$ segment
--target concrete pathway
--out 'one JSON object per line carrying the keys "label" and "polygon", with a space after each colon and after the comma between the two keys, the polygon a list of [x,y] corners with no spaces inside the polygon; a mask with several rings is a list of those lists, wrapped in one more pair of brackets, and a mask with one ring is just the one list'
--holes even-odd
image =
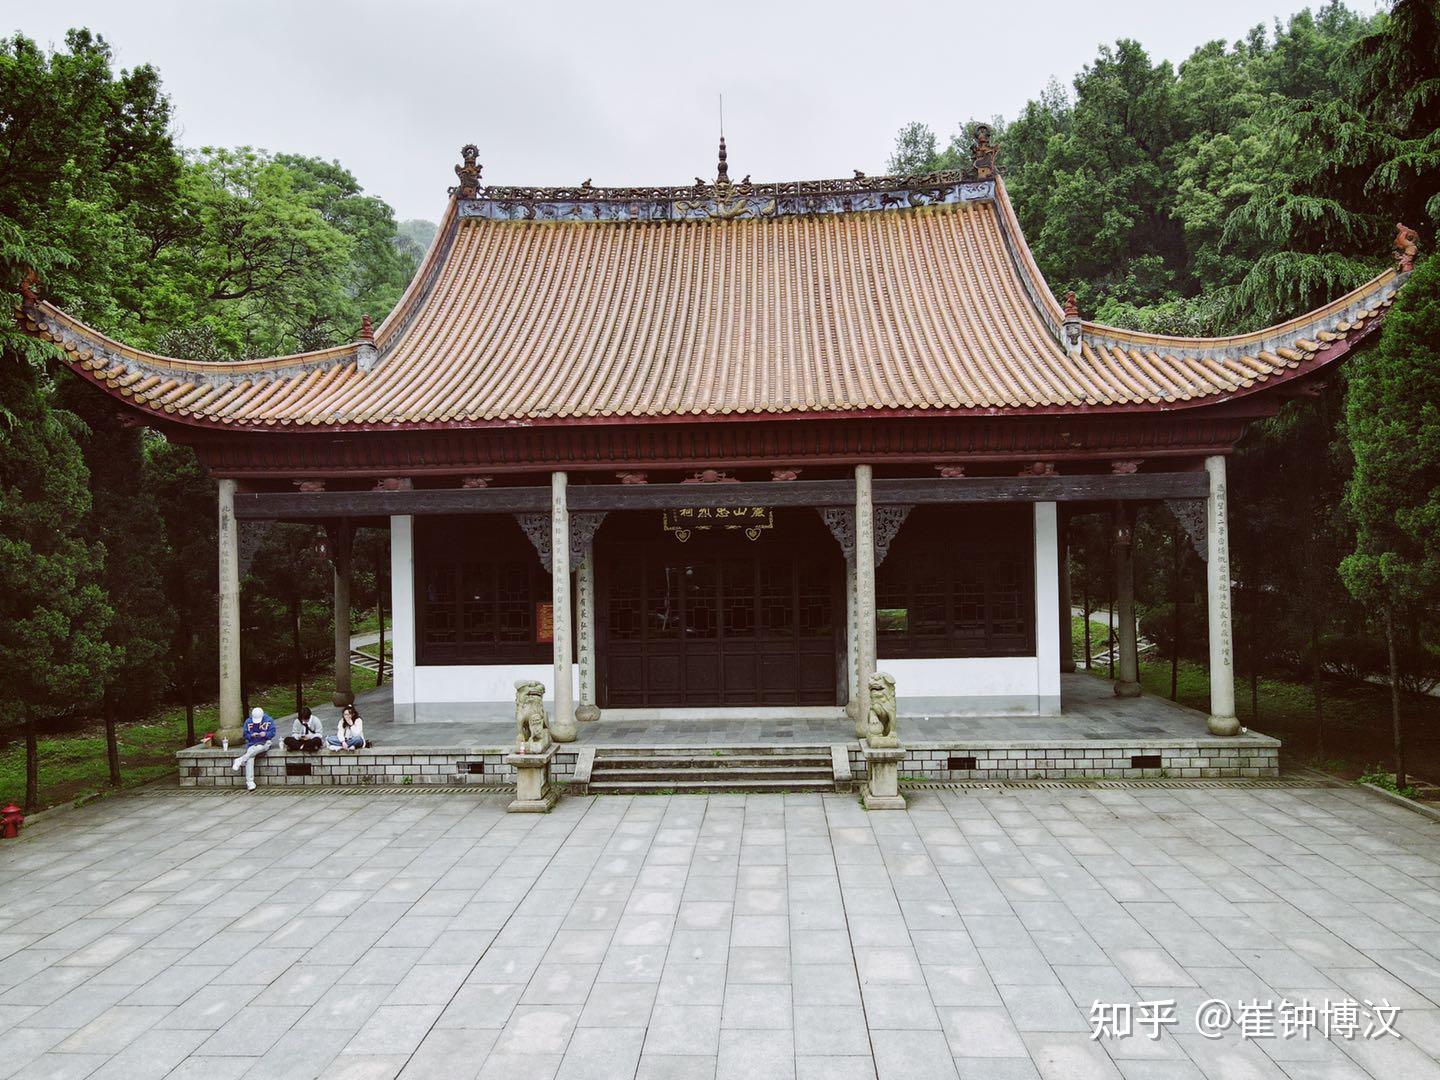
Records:
{"label": "concrete pathway", "polygon": [[[18,841],[0,841],[0,1078],[487,1078],[998,1080],[1006,1079],[1440,1077],[1440,825],[1352,788],[1251,788],[917,792],[907,812],[865,814],[853,798],[833,796],[569,798],[550,816],[506,815],[502,796],[347,793],[120,796],[41,820]],[[1089,1038],[1095,1001],[1115,1015],[1157,1001],[1158,1037]],[[1285,1001],[1311,1004],[1337,1030],[1282,1039],[1279,1017],[1305,1016]],[[1399,1008],[1394,1035],[1366,1038],[1367,1001]],[[1212,998],[1234,1017],[1217,1040],[1204,1037],[1195,1016],[1219,1024]],[[1343,1038],[1352,999],[1359,1027]]]}

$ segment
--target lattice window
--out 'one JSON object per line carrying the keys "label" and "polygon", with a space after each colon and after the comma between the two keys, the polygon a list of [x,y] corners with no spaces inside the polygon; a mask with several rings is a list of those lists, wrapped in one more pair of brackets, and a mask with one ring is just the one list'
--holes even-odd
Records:
{"label": "lattice window", "polygon": [[768,637],[788,637],[794,634],[795,601],[793,564],[788,560],[784,562],[761,562],[759,566],[761,620],[763,633]]}
{"label": "lattice window", "polygon": [[511,517],[495,516],[422,519],[416,522],[417,660],[421,665],[547,662],[551,655],[551,642],[538,641],[537,608],[550,601],[550,581],[531,545]]}
{"label": "lattice window", "polygon": [[755,566],[751,560],[728,560],[722,564],[723,608],[723,629],[726,639],[753,638],[756,632],[756,595]]}
{"label": "lattice window", "polygon": [[802,562],[797,569],[798,587],[798,616],[801,637],[823,638],[832,636],[834,629],[834,589],[831,568],[810,562]]}
{"label": "lattice window", "polygon": [[877,619],[879,654],[882,658],[1034,655],[1034,573],[1032,511],[1028,506],[1010,507],[919,508],[912,513],[892,546],[890,556],[877,571]]}
{"label": "lattice window", "polygon": [[619,641],[637,641],[642,639],[644,623],[643,614],[645,607],[643,600],[643,586],[640,575],[630,576],[620,575],[618,580],[609,585],[607,606],[608,630],[611,639]]}

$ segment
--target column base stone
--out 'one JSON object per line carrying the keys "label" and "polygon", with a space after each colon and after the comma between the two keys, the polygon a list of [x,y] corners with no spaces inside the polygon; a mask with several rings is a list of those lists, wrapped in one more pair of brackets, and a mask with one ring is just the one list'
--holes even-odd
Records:
{"label": "column base stone", "polygon": [[1114,696],[1122,698],[1136,698],[1142,696],[1142,688],[1140,682],[1132,681],[1117,680],[1114,685]]}
{"label": "column base stone", "polygon": [[1216,736],[1235,736],[1240,734],[1241,727],[1237,718],[1232,716],[1226,717],[1210,715],[1207,721],[1207,729],[1210,734]]}
{"label": "column base stone", "polygon": [[516,770],[516,799],[506,808],[509,813],[548,813],[558,801],[558,794],[551,785],[550,772],[551,763],[557,752],[557,748],[553,743],[541,753],[518,752],[507,754],[504,760]]}
{"label": "column base stone", "polygon": [[867,777],[862,794],[862,803],[866,810],[882,810],[905,809],[906,801],[898,792],[898,765],[906,756],[905,750],[897,746],[872,746],[868,740],[861,740],[860,746],[866,762]]}

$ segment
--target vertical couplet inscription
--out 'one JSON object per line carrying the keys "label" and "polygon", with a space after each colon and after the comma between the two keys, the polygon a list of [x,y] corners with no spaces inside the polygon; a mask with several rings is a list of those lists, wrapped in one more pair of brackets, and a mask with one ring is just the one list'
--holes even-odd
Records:
{"label": "vertical couplet inscription", "polygon": [[1226,664],[1233,668],[1230,582],[1231,578],[1228,553],[1228,522],[1227,483],[1225,479],[1218,479],[1215,484],[1214,505],[1216,535],[1216,552],[1218,577],[1223,585],[1218,594],[1220,639]]}

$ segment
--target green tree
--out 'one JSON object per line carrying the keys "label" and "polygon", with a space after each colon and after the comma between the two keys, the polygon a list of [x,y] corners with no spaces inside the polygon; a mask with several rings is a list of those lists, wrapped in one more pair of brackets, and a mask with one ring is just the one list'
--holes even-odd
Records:
{"label": "green tree", "polygon": [[104,562],[104,549],[86,539],[83,528],[90,509],[89,479],[72,429],[77,421],[64,411],[52,408],[33,369],[14,351],[0,354],[0,468],[0,670],[0,723],[21,725],[26,742],[26,809],[35,807],[38,797],[37,725],[97,700],[116,657],[104,634],[112,614],[100,583]]}
{"label": "green tree", "polygon": [[345,304],[328,318],[324,329],[335,342],[350,340],[365,314],[378,319],[392,308],[409,281],[419,258],[412,262],[400,245],[400,234],[391,208],[380,198],[365,194],[354,176],[337,162],[281,153],[274,161],[293,175],[296,193],[328,223],[351,241],[351,258],[343,268]]}
{"label": "green tree", "polygon": [[145,294],[145,321],[150,333],[182,325],[211,333],[225,354],[241,357],[280,353],[332,343],[336,319],[346,311],[353,241],[328,221],[301,190],[302,178],[268,155],[246,148],[231,150],[206,147],[189,157],[180,182],[183,214],[195,224],[190,242],[170,246],[157,260],[153,287]]}
{"label": "green tree", "polygon": [[1354,458],[1354,474],[1346,490],[1346,505],[1356,525],[1355,549],[1341,564],[1341,575],[1351,593],[1377,615],[1386,640],[1391,690],[1396,782],[1406,785],[1398,640],[1406,625],[1422,618],[1440,590],[1440,347],[1440,259],[1431,258],[1414,271],[1386,318],[1378,344],[1352,362],[1346,422]]}
{"label": "green tree", "polygon": [[[86,321],[119,333],[137,330],[139,297],[151,275],[150,260],[174,235],[180,161],[169,136],[170,110],[155,70],[147,65],[116,74],[106,41],[82,29],[67,33],[65,49],[48,54],[20,34],[0,42],[0,306],[12,311],[20,302],[19,285],[28,269],[38,271],[47,295]],[[0,325],[0,343],[17,339],[16,329]]]}
{"label": "green tree", "polygon": [[177,445],[153,434],[143,441],[143,489],[152,496],[162,518],[168,559],[161,577],[173,616],[171,652],[163,669],[171,690],[185,707],[187,745],[195,745],[194,711],[201,694],[211,689],[216,679],[217,622],[216,487],[189,447]]}
{"label": "green tree", "polygon": [[164,673],[169,657],[174,621],[162,580],[171,562],[160,514],[153,494],[143,486],[142,429],[121,420],[108,400],[68,373],[59,380],[57,400],[85,424],[80,443],[89,478],[91,509],[83,520],[83,536],[106,553],[101,581],[112,613],[104,633],[114,661],[104,674],[97,673],[111,784],[118,788],[122,782],[116,722],[143,713],[157,702],[166,686]]}

